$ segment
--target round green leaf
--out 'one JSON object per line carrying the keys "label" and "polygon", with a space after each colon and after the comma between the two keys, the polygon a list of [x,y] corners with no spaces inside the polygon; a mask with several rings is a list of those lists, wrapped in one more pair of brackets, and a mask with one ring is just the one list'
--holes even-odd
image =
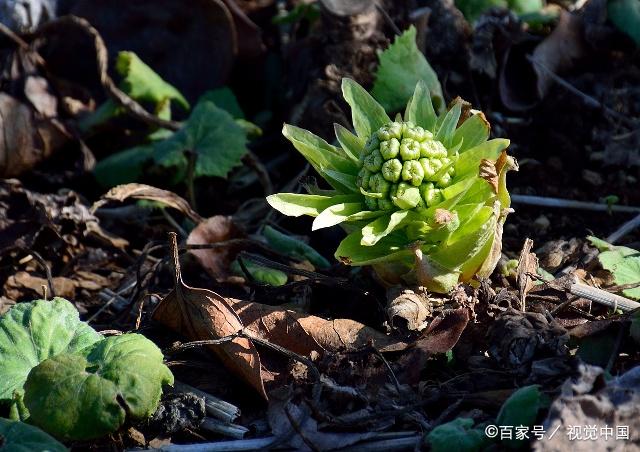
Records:
{"label": "round green leaf", "polygon": [[0,388],[0,400],[11,400],[15,391],[21,389],[31,369],[43,361],[62,353],[74,353],[86,348],[103,337],[85,323],[80,321],[78,311],[70,302],[61,298],[55,298],[51,301],[39,300],[27,303],[19,303],[0,318]]}
{"label": "round green leaf", "polygon": [[116,430],[123,424],[127,415],[135,419],[146,418],[154,412],[160,399],[163,384],[173,384],[173,375],[163,363],[163,354],[151,341],[138,334],[126,334],[121,336],[110,337],[94,344],[91,348],[80,353],[55,356],[43,362],[31,371],[25,385],[25,403],[31,414],[31,421],[57,437],[81,440],[99,437]]}

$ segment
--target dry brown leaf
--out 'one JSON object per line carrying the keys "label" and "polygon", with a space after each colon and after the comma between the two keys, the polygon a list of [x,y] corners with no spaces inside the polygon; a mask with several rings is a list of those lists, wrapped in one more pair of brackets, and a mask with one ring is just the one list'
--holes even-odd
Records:
{"label": "dry brown leaf", "polygon": [[91,210],[92,213],[109,202],[114,201],[122,202],[129,198],[140,200],[147,200],[162,203],[179,211],[197,223],[203,222],[203,218],[191,208],[188,202],[179,196],[172,192],[143,184],[130,183],[116,186],[111,189],[92,205]]}
{"label": "dry brown leaf", "polygon": [[522,308],[525,311],[526,301],[526,297],[529,292],[534,286],[534,280],[528,275],[529,273],[536,274],[538,267],[538,259],[535,253],[530,252],[533,246],[533,241],[528,238],[525,241],[518,260],[518,265],[516,271],[516,277]]}
{"label": "dry brown leaf", "polygon": [[430,354],[439,353],[444,353],[450,350],[455,346],[468,323],[470,318],[468,309],[464,307],[457,308],[459,309],[445,311],[431,322],[421,338],[416,341],[415,346]]}
{"label": "dry brown leaf", "polygon": [[0,177],[6,178],[16,176],[29,170],[42,161],[52,155],[54,151],[67,141],[67,136],[48,119],[40,119],[36,117],[33,110],[15,98],[5,93],[0,93],[0,128],[4,138],[0,142]]}
{"label": "dry brown leaf", "polygon": [[[183,282],[179,260],[176,237],[175,233],[171,233],[171,250],[175,271],[175,287],[161,302],[154,311],[152,318],[160,323],[194,341],[217,339],[237,333],[243,329],[243,324],[232,308],[224,298],[212,291],[188,286]],[[262,377],[260,357],[255,346],[249,339],[238,337],[229,342],[217,345],[210,345],[209,349],[216,353],[227,367],[257,391],[263,398],[267,399]]]}
{"label": "dry brown leaf", "polygon": [[[188,245],[195,244],[212,244],[232,239],[244,237],[244,235],[235,224],[230,216],[225,216],[219,215],[207,219],[198,224],[191,232],[188,237],[186,242]],[[229,276],[229,267],[239,250],[238,246],[230,246],[226,247],[207,249],[194,249],[190,251],[196,258],[207,272],[217,280],[222,280]]]}
{"label": "dry brown leaf", "polygon": [[562,10],[559,21],[552,33],[541,43],[535,49],[532,56],[534,70],[537,76],[537,89],[539,98],[543,99],[554,82],[549,71],[555,74],[560,74],[571,68],[579,58],[583,57],[586,51],[583,35],[583,21],[581,16]]}
{"label": "dry brown leaf", "polygon": [[245,329],[251,332],[255,336],[284,347],[296,353],[303,355],[308,355],[313,351],[320,352],[324,351],[335,352],[345,349],[355,349],[364,347],[371,341],[378,349],[385,349],[389,347],[405,346],[407,345],[363,324],[350,319],[339,319],[329,320],[319,317],[286,310],[279,307],[239,300],[229,299],[229,303],[245,325]]}

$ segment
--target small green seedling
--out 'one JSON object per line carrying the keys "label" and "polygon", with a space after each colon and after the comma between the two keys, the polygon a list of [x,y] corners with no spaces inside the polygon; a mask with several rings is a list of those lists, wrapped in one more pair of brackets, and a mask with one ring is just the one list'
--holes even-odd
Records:
{"label": "small green seedling", "polygon": [[309,215],[314,217],[313,230],[341,224],[349,234],[338,247],[334,257],[348,265],[372,265],[382,281],[389,284],[418,283],[435,292],[447,292],[459,282],[489,276],[500,258],[502,226],[510,209],[510,199],[506,186],[506,172],[518,166],[505,151],[510,142],[505,139],[488,140],[489,125],[481,112],[471,110],[463,115],[463,101],[456,101],[449,110],[437,115],[426,82],[419,81],[403,115],[391,120],[381,105],[353,80],[344,79],[342,85],[343,96],[351,108],[355,135],[340,125],[334,126],[339,146],[334,146],[308,131],[286,124],[283,133],[329,184],[331,191],[310,187],[308,194],[280,193],[266,198],[270,205],[285,215],[294,216]]}

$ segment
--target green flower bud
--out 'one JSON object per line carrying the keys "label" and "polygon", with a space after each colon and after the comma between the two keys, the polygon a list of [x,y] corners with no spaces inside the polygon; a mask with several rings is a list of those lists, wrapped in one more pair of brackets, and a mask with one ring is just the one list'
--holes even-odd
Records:
{"label": "green flower bud", "polygon": [[369,182],[370,178],[373,173],[365,168],[361,168],[357,176],[356,181],[356,182],[358,186],[364,188],[362,189],[368,190],[369,188]]}
{"label": "green flower bud", "polygon": [[427,139],[431,140],[433,138],[433,134],[419,126],[415,126],[411,127],[405,124],[403,131],[403,138],[410,138],[417,141],[422,142]]}
{"label": "green flower bud", "polygon": [[400,141],[396,138],[391,138],[390,140],[381,142],[380,145],[380,152],[383,158],[387,160],[394,158],[398,155],[400,148]]}
{"label": "green flower bud", "polygon": [[389,193],[391,187],[391,183],[385,179],[381,173],[376,173],[370,177],[369,184],[372,191],[376,193],[381,193],[385,195]]}
{"label": "green flower bud", "polygon": [[389,211],[395,210],[396,208],[394,204],[393,204],[391,200],[384,198],[376,200],[378,201],[378,206],[380,210]]}
{"label": "green flower bud", "polygon": [[420,186],[423,180],[424,176],[424,171],[421,164],[416,160],[410,160],[404,162],[402,169],[401,177],[404,181],[408,181],[414,186]]}
{"label": "green flower bud", "polygon": [[397,122],[393,122],[380,128],[377,132],[377,136],[380,141],[386,141],[395,138],[399,140],[402,138],[402,134],[403,124]]}
{"label": "green flower bud", "polygon": [[381,172],[383,176],[387,181],[392,182],[397,182],[400,178],[403,167],[403,164],[397,159],[392,159],[386,161],[382,166]]}
{"label": "green flower bud", "polygon": [[439,203],[443,200],[442,192],[437,188],[435,188],[433,183],[428,182],[424,183],[420,186],[420,194],[426,205],[430,207]]}
{"label": "green flower bud", "polygon": [[439,141],[431,139],[427,139],[421,143],[420,148],[420,156],[427,158],[440,158],[447,157],[448,153],[444,145]]}
{"label": "green flower bud", "polygon": [[368,139],[363,150],[363,154],[361,155],[365,155],[365,156],[369,154],[379,147],[380,143],[380,141],[376,135],[374,135]]}
{"label": "green flower bud", "polygon": [[420,143],[410,138],[406,138],[402,140],[400,147],[400,155],[403,160],[416,160],[420,157],[421,147]]}
{"label": "green flower bud", "polygon": [[370,154],[365,157],[364,162],[364,167],[372,172],[378,172],[381,168],[384,161],[380,152],[377,148]]}
{"label": "green flower bud", "polygon": [[420,201],[420,193],[419,189],[404,182],[401,182],[391,190],[391,202],[401,209],[411,209],[417,206]]}
{"label": "green flower bud", "polygon": [[365,196],[364,198],[364,202],[368,209],[369,210],[374,211],[378,210],[378,204],[377,199],[371,197]]}

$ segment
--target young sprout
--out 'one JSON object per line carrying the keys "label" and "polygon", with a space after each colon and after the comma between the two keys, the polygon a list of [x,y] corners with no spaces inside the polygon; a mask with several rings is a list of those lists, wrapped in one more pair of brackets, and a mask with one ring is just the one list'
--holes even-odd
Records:
{"label": "young sprout", "polygon": [[446,293],[458,283],[488,277],[495,267],[500,256],[502,227],[510,208],[510,198],[506,188],[506,172],[517,167],[516,162],[505,153],[510,141],[503,139],[488,140],[489,124],[481,112],[464,108],[464,102],[457,98],[448,110],[437,116],[427,86],[420,81],[403,114],[392,121],[381,106],[353,80],[343,78],[342,89],[344,97],[351,108],[354,133],[339,125],[334,126],[339,146],[333,146],[310,132],[290,125],[284,125],[283,133],[333,188],[328,191],[311,187],[308,194],[279,193],[266,198],[271,206],[288,216],[310,215],[314,217],[313,230],[340,224],[349,233],[336,250],[335,257],[347,265],[372,265],[380,279],[386,284],[420,284],[432,291]]}

